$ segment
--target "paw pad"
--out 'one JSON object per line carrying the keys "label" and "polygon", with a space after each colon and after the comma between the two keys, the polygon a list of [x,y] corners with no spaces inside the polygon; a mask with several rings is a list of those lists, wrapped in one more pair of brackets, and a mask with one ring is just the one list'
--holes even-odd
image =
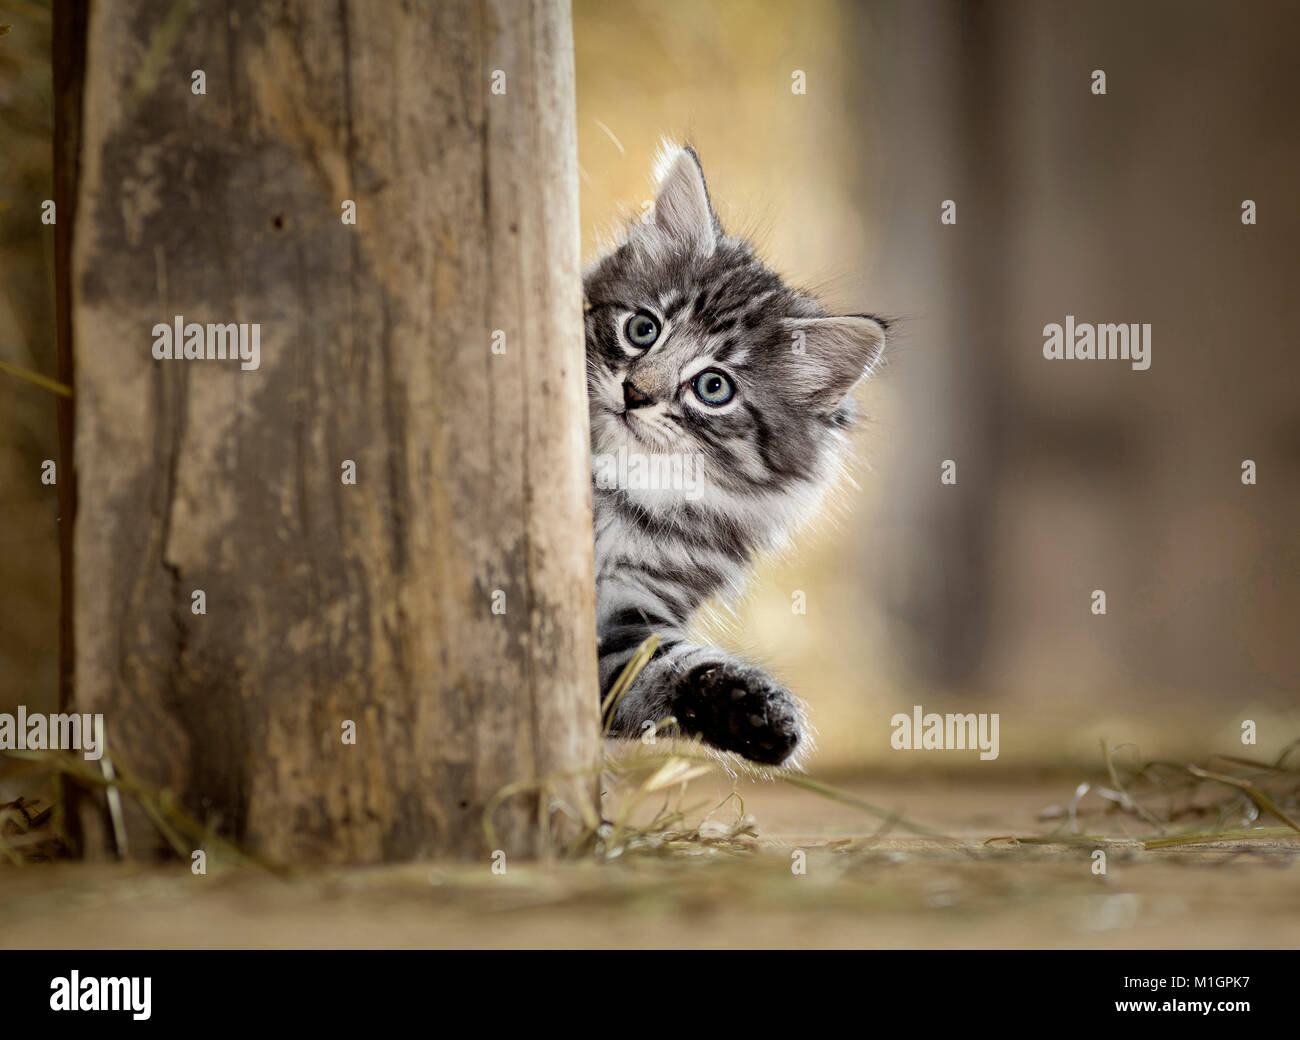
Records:
{"label": "paw pad", "polygon": [[801,740],[798,706],[789,691],[759,669],[731,663],[703,665],[684,676],[678,683],[673,709],[685,732],[700,736],[706,742],[723,750],[732,751],[759,763],[777,765],[789,758]]}

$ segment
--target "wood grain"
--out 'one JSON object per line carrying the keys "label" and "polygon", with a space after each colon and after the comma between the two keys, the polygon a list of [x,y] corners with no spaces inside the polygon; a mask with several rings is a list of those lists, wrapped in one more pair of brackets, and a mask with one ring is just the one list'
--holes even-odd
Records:
{"label": "wood grain", "polygon": [[[507,783],[593,765],[599,753],[571,29],[567,4],[549,2],[245,3],[164,7],[142,0],[100,0],[90,15],[72,278],[78,496],[74,601],[77,709],[104,712],[112,756],[239,840],[286,861],[328,862],[487,856],[480,819],[487,801]],[[157,361],[151,355],[153,324],[185,321],[261,323],[261,367],[247,371],[232,361]],[[543,853],[550,832],[536,798],[513,798],[494,820],[507,856]],[[96,803],[81,812],[89,852],[113,847]],[[133,853],[152,851],[151,828],[137,814],[128,821]],[[190,93],[194,69],[206,72],[206,96]],[[190,612],[193,590],[206,592],[206,616]],[[343,200],[356,201],[357,225],[341,222]],[[357,723],[357,744],[341,743],[343,720]],[[341,482],[343,461],[356,462],[356,486]],[[493,71],[505,72],[505,94],[490,92]],[[506,614],[492,614],[493,591],[505,592]],[[493,330],[505,332],[505,354],[491,352]]]}

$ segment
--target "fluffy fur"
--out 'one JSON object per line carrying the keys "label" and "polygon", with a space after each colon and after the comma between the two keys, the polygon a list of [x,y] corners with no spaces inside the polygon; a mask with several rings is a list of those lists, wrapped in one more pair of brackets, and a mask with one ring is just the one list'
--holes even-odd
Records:
{"label": "fluffy fur", "polygon": [[614,733],[634,737],[674,716],[681,731],[762,764],[786,763],[806,745],[806,722],[800,702],[785,686],[759,668],[716,648],[693,643],[686,632],[692,617],[711,596],[739,591],[751,562],[815,508],[837,472],[853,415],[849,392],[882,356],[885,324],[870,315],[830,316],[814,297],[787,286],[758,260],[748,242],[725,234],[715,215],[698,157],[692,148],[665,147],[656,165],[657,197],[650,217],[632,224],[622,242],[594,262],[583,277],[592,458],[667,456],[699,465],[700,486],[647,488],[593,479],[600,679],[603,698],[636,649],[654,632],[660,640],[657,652],[618,703],[613,719]]}

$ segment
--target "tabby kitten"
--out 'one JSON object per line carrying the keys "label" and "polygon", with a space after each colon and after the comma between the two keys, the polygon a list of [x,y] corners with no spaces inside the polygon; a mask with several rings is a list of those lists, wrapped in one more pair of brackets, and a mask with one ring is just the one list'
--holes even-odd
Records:
{"label": "tabby kitten", "polygon": [[[681,731],[760,763],[781,764],[807,746],[802,704],[785,686],[759,668],[714,647],[693,644],[686,631],[691,617],[710,596],[737,593],[755,555],[780,545],[787,532],[814,507],[837,473],[853,412],[847,394],[882,355],[886,325],[870,315],[829,316],[813,297],[788,287],[759,261],[747,241],[724,233],[713,210],[698,157],[692,148],[666,148],[656,166],[657,194],[651,218],[633,223],[619,247],[595,261],[584,274],[585,321],[593,476],[600,684],[603,699],[634,652],[652,632],[660,638],[654,656],[617,703],[611,722],[614,734],[635,737],[672,715]],[[666,461],[679,479],[660,479],[657,487],[628,477],[639,463]]]}

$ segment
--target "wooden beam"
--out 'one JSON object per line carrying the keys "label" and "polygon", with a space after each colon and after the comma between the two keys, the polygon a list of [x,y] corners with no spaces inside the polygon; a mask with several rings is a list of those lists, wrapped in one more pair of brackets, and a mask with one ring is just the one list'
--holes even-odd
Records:
{"label": "wooden beam", "polygon": [[[72,273],[78,491],[74,601],[77,710],[104,713],[113,762],[273,858],[315,862],[487,855],[481,823],[485,805],[504,784],[594,765],[599,747],[571,29],[566,3],[502,2],[153,4],[147,0],[99,0],[90,15]],[[246,326],[244,360],[158,359],[163,326]],[[506,855],[537,855],[548,846],[550,827],[537,797],[510,799],[494,819]],[[81,812],[90,853],[115,847],[97,802]],[[157,849],[153,829],[137,811],[126,821],[133,853]]]}

